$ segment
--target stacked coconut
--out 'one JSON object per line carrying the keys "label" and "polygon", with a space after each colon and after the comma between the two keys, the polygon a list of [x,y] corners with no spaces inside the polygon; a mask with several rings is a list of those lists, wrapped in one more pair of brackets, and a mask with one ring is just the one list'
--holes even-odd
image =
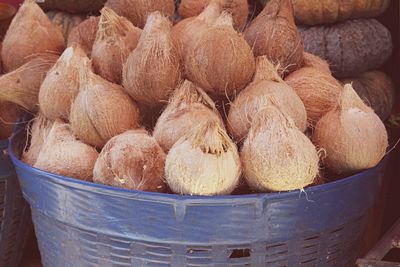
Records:
{"label": "stacked coconut", "polygon": [[[385,63],[392,53],[392,41],[390,31],[375,18],[385,12],[390,4],[390,0],[384,0],[372,1],[368,0],[340,1],[322,1],[316,2],[300,0],[292,0],[296,22],[304,43],[305,51],[322,58],[328,63],[333,76],[339,79],[342,84],[351,84],[365,105],[372,108],[382,121],[387,120],[392,112],[395,96],[395,87],[390,77],[378,69]],[[330,124],[329,115],[317,122],[314,134],[314,142],[322,147],[327,154],[325,166],[339,165],[341,161],[348,161],[348,158],[337,155],[333,158],[329,156],[333,150],[341,149],[358,151],[352,146],[343,146],[349,140],[337,140],[342,146],[332,146],[328,141],[321,137],[324,132],[323,128]],[[331,124],[330,129],[332,138],[341,132],[334,133],[337,125]],[[296,72],[286,80],[296,79]],[[378,144],[364,144],[366,147],[370,145],[374,146]],[[362,133],[368,135],[369,129]],[[361,152],[360,158],[364,157]],[[347,123],[343,118],[342,122]]]}
{"label": "stacked coconut", "polygon": [[321,178],[321,168],[347,175],[376,166],[384,156],[387,148],[387,134],[382,122],[372,109],[365,105],[350,84],[343,85],[333,77],[328,64],[318,57],[304,52],[303,43],[295,24],[292,3],[288,0],[271,0],[260,14],[246,25],[248,6],[245,0],[182,1],[179,11],[184,19],[177,23],[172,22],[175,6],[173,0],[154,1],[108,0],[99,17],[87,19],[73,29],[66,40],[60,28],[51,22],[33,0],[26,0],[15,17],[5,37],[1,53],[7,74],[0,78],[0,99],[12,102],[37,115],[28,126],[30,141],[21,156],[22,160],[32,166],[52,173],[129,189],[196,195],[214,195],[231,194],[244,180],[255,192],[286,191],[300,189],[315,183]]}
{"label": "stacked coconut", "polygon": [[391,0],[379,0],[323,1],[293,0],[296,23],[299,25],[299,31],[304,41],[305,50],[324,59],[328,62],[334,77],[339,78],[343,84],[352,83],[353,87],[366,104],[372,107],[382,120],[387,120],[391,113],[394,104],[395,94],[394,85],[390,77],[379,69],[392,53],[392,40],[388,29],[375,18],[385,12],[390,5]]}
{"label": "stacked coconut", "polygon": [[[0,103],[0,140],[7,139],[12,133],[13,127],[18,117],[22,115],[22,110],[16,104],[3,100]],[[6,5],[1,8],[3,12],[7,13],[7,16],[10,16],[10,21],[16,10],[10,7],[6,9]],[[6,32],[8,22],[2,22],[1,25],[0,40],[4,38],[5,30]],[[0,76],[4,75],[3,74],[3,70],[1,62],[1,56],[0,58]],[[1,40],[0,42],[0,50],[2,45]]]}

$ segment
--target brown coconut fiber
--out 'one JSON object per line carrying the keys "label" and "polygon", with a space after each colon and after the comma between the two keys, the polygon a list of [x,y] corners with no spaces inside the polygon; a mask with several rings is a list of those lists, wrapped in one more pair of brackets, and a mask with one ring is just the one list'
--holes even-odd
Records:
{"label": "brown coconut fiber", "polygon": [[241,165],[236,145],[231,140],[223,128],[215,121],[211,121],[199,125],[195,128],[187,135],[183,137],[172,147],[167,156],[165,169],[166,179],[172,191],[179,194],[212,196],[210,195],[224,195],[232,193],[239,183],[241,172]]}
{"label": "brown coconut fiber", "polygon": [[179,13],[182,18],[194,17],[199,15],[212,1],[220,3],[224,10],[232,14],[234,25],[236,30],[242,31],[246,25],[249,12],[249,6],[247,0],[182,0],[179,5]]}
{"label": "brown coconut fiber", "polygon": [[85,20],[71,30],[68,37],[68,46],[70,46],[74,43],[78,43],[88,56],[90,56],[92,51],[92,48],[96,38],[96,35],[100,18],[99,16],[91,16]]}
{"label": "brown coconut fiber", "polygon": [[315,125],[326,113],[335,108],[342,90],[342,85],[333,76],[321,68],[305,67],[294,72],[285,78],[285,82],[294,89],[303,102],[307,112],[309,125]]}
{"label": "brown coconut fiber", "polygon": [[105,145],[94,167],[93,176],[94,182],[128,189],[157,192],[164,192],[166,188],[164,176],[164,170],[166,155],[155,139],[149,135],[145,130],[130,130],[122,134],[114,137]]}
{"label": "brown coconut fiber", "polygon": [[256,17],[245,31],[245,39],[253,49],[255,56],[259,56],[266,55],[271,62],[275,65],[281,65],[280,73],[289,73],[303,66],[303,53],[304,49],[302,40],[298,32],[294,21],[293,8],[290,0],[270,0],[261,13]]}
{"label": "brown coconut fiber", "polygon": [[14,103],[29,111],[35,112],[38,108],[38,96],[40,87],[46,76],[47,71],[55,64],[59,56],[54,54],[38,54],[31,56],[29,61],[15,70],[0,77],[0,100],[7,101]]}
{"label": "brown coconut fiber", "polygon": [[30,136],[30,144],[28,148],[28,142],[22,154],[21,160],[30,166],[34,166],[45,141],[52,127],[53,121],[48,120],[43,114],[39,113],[28,125],[27,130],[28,140]]}
{"label": "brown coconut fiber", "polygon": [[390,77],[386,74],[382,72],[377,70],[368,71],[354,77],[342,80],[343,83],[351,83],[354,89],[360,97],[368,106],[372,107],[375,112],[381,119],[383,121],[387,120],[391,114],[393,108],[395,103],[396,95],[396,90],[395,85]]}
{"label": "brown coconut fiber", "polygon": [[229,131],[237,142],[242,142],[246,137],[251,126],[253,119],[257,113],[267,105],[275,105],[270,100],[272,95],[278,102],[277,107],[293,119],[296,126],[303,132],[307,129],[307,113],[303,103],[294,90],[282,80],[278,74],[277,69],[268,60],[266,56],[256,58],[257,64],[256,73],[252,83],[247,86],[236,98],[231,105],[228,115],[228,127]]}
{"label": "brown coconut fiber", "polygon": [[185,63],[185,70],[188,79],[206,91],[214,95],[225,96],[233,96],[243,90],[251,80],[255,71],[255,59],[251,49],[242,36],[233,29],[232,22],[232,16],[224,11],[215,22],[208,30],[203,32],[201,36],[197,38],[195,43],[188,53]]}
{"label": "brown coconut fiber", "polygon": [[134,100],[143,105],[152,108],[160,106],[167,100],[179,83],[181,79],[181,63],[179,51],[177,46],[171,35],[171,29],[172,25],[170,21],[158,12],[150,14],[136,49],[131,52],[123,69],[123,85],[126,91]]}
{"label": "brown coconut fiber", "polygon": [[170,18],[174,15],[175,9],[175,4],[174,0],[108,0],[104,6],[111,8],[118,14],[127,18],[136,26],[140,28],[143,28],[147,22],[148,16],[152,13],[157,11],[161,14],[165,16]]}
{"label": "brown coconut fiber", "polygon": [[224,129],[224,125],[222,119],[211,98],[200,88],[189,81],[185,80],[176,90],[170,100],[166,108],[158,119],[153,132],[153,135],[159,143],[166,153],[168,152],[173,145],[183,136],[187,135],[191,131],[199,124],[209,121],[215,121]]}
{"label": "brown coconut fiber", "polygon": [[303,53],[304,61],[304,67],[313,67],[318,69],[322,71],[322,70],[328,72],[326,73],[332,74],[330,68],[329,63],[318,56],[312,54],[307,52],[305,52]]}
{"label": "brown coconut fiber", "polygon": [[98,152],[92,147],[76,139],[71,130],[70,125],[57,120],[53,124],[43,144],[37,159],[33,167],[55,174],[80,179],[80,180],[91,181],[92,179],[93,168],[98,157]]}
{"label": "brown coconut fiber", "polygon": [[112,9],[106,7],[102,9],[96,39],[93,46],[91,55],[94,72],[111,82],[121,84],[122,82],[122,73],[123,65],[126,61],[131,51],[135,49],[139,40],[142,30],[134,26],[130,21],[123,17],[116,14]]}
{"label": "brown coconut fiber", "polygon": [[48,118],[52,120],[59,118],[67,121],[69,117],[71,106],[76,97],[79,92],[79,71],[83,66],[83,59],[89,60],[88,59],[85,53],[78,44],[74,44],[65,50],[56,63],[48,72],[40,88],[38,100],[41,112]]}
{"label": "brown coconut fiber", "polygon": [[313,183],[319,172],[319,157],[316,148],[307,137],[296,127],[291,118],[284,114],[276,107],[272,105],[268,105],[265,109],[259,111],[253,120],[251,128],[242,148],[241,154],[241,158],[246,179],[250,187],[258,192],[277,191],[287,191],[301,189]]}
{"label": "brown coconut fiber", "polygon": [[90,67],[90,62],[86,61],[79,73],[80,81],[80,91],[71,108],[70,119],[72,131],[78,138],[86,143],[101,149],[109,139],[128,130],[138,128],[139,126],[139,112],[137,106],[123,90],[121,86],[111,83],[97,75],[93,73]]}
{"label": "brown coconut fiber", "polygon": [[24,2],[13,19],[3,41],[1,53],[3,67],[8,73],[16,69],[28,61],[32,55],[40,53],[49,53],[61,54],[65,48],[65,41],[60,28],[53,24],[39,6],[35,2],[34,0],[25,0]]}
{"label": "brown coconut fiber", "polygon": [[190,59],[188,53],[202,35],[204,32],[208,31],[222,13],[222,6],[216,1],[211,1],[207,6],[198,16],[194,17],[187,18],[174,25],[172,29],[172,34],[178,45],[183,59],[184,61],[188,61]]}
{"label": "brown coconut fiber", "polygon": [[379,118],[370,107],[366,106],[354,90],[350,84],[346,84],[335,109],[329,112],[317,123],[313,138],[315,144],[326,151],[326,157],[323,162],[329,169],[338,174],[349,174],[366,169],[374,167],[380,162],[385,155],[388,144],[388,137],[385,126]]}

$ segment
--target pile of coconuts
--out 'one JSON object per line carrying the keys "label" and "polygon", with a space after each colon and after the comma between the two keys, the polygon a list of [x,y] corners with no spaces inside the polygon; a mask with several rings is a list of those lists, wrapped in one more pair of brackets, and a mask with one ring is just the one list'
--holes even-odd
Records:
{"label": "pile of coconuts", "polygon": [[303,43],[296,27],[291,0],[270,0],[259,15],[247,21],[249,10],[247,0],[183,1],[178,10],[183,17],[177,21],[173,20],[175,9],[174,0],[143,1],[135,0],[108,0],[97,16],[89,17],[70,31],[69,37],[65,38],[59,26],[51,22],[34,0],[25,0],[12,22],[3,40],[1,54],[5,74],[0,77],[0,104],[6,104],[36,115],[26,126],[29,139],[20,156],[26,164],[45,171],[86,181],[133,190],[207,196],[232,194],[243,183],[249,187],[245,193],[291,191],[322,182],[326,171],[347,176],[375,166],[384,158],[388,145],[387,132],[380,118],[357,94],[351,84],[339,81],[333,77],[327,62],[304,51]]}

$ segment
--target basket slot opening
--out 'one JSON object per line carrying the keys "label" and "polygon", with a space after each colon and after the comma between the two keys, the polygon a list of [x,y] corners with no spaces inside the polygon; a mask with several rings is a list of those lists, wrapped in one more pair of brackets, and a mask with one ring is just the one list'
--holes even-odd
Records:
{"label": "basket slot opening", "polygon": [[307,264],[308,265],[310,263],[318,261],[316,260],[318,259],[315,258],[311,259],[303,261],[300,262],[300,265],[306,265]]}
{"label": "basket slot opening", "polygon": [[303,239],[306,241],[310,241],[315,240],[320,238],[320,236],[314,236],[310,237]]}
{"label": "basket slot opening", "polygon": [[267,248],[272,248],[281,247],[287,245],[284,243],[279,243],[281,244],[276,244],[267,246]]}
{"label": "basket slot opening", "polygon": [[250,249],[233,249],[229,258],[246,258],[250,257],[251,251],[250,253]]}
{"label": "basket slot opening", "polygon": [[341,227],[336,229],[332,231],[331,232],[330,234],[334,236],[338,236],[342,235],[345,228],[344,226]]}

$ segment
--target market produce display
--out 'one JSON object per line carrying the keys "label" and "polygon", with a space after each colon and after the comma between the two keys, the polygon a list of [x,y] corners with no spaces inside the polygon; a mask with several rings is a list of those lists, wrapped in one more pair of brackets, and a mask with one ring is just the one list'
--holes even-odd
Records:
{"label": "market produce display", "polygon": [[[345,14],[342,6],[335,7],[330,14],[308,18],[299,14],[307,5],[301,1],[270,0],[260,14],[248,21],[248,2],[241,0],[182,1],[177,10],[184,19],[174,25],[171,20],[175,10],[174,1],[134,1],[108,0],[102,8],[104,1],[88,1],[92,8],[99,11],[99,16],[84,17],[79,15],[53,12],[47,14],[32,0],[26,0],[14,18],[4,40],[1,54],[6,73],[0,79],[0,114],[4,120],[15,120],[22,108],[37,115],[27,126],[28,139],[21,156],[22,161],[41,170],[82,180],[133,190],[207,196],[231,194],[242,182],[250,185],[247,193],[297,190],[321,182],[321,170],[347,175],[376,166],[384,157],[388,144],[388,137],[383,123],[374,110],[385,120],[393,105],[394,85],[386,75],[378,71],[360,72],[378,67],[389,57],[392,47],[390,33],[374,19],[355,20],[327,26],[309,27],[301,26],[298,34],[295,19],[318,23],[332,22],[354,17],[370,17],[384,10],[387,1],[380,1],[381,5],[365,7],[357,6]],[[89,5],[76,3],[65,9],[72,12],[87,10]],[[2,108],[11,105],[15,113],[3,115]],[[59,5],[57,0],[46,3],[46,7]],[[338,81],[335,77],[354,77]]]}
{"label": "market produce display", "polygon": [[72,46],[68,47],[58,59],[52,68],[48,71],[46,76],[39,89],[38,102],[42,113],[48,118],[54,120],[58,118],[68,120],[70,115],[71,105],[75,99],[79,92],[80,83],[79,80],[79,72],[82,67],[83,69],[83,58],[87,58],[85,52],[81,49],[79,45],[73,44]]}
{"label": "market produce display", "polygon": [[310,25],[332,23],[342,21],[349,19],[362,18],[368,18],[375,17],[383,13],[388,7],[390,3],[390,0],[352,0],[348,1],[334,0],[327,0],[323,1],[319,0],[292,0],[294,8],[296,21],[300,24]]}
{"label": "market produce display", "polygon": [[[272,105],[277,105],[279,109],[288,114],[293,120],[296,126],[303,132],[307,129],[307,115],[306,110],[302,101],[293,89],[293,88],[286,84],[278,74],[277,70],[269,61],[266,56],[257,57],[257,67],[253,82],[248,85],[235,99],[231,105],[228,116],[228,128],[235,140],[239,142],[244,140],[252,124],[253,117],[261,110],[267,106]],[[272,97],[279,102],[274,103],[270,102]]]}
{"label": "market produce display", "polygon": [[139,115],[137,106],[129,97],[120,85],[114,84],[93,73],[90,66],[90,62],[85,58],[81,59],[85,62],[79,72],[79,92],[71,106],[71,110],[69,119],[71,124],[71,129],[76,136],[83,141],[98,148],[102,148],[109,139],[128,130],[139,127]]}
{"label": "market produce display", "polygon": [[109,8],[104,8],[102,11],[97,32],[96,39],[93,45],[91,55],[94,71],[101,76],[107,79],[108,81],[120,84],[122,80],[122,67],[125,63],[131,51],[135,49],[138,43],[142,30],[132,25],[129,20],[128,20],[123,17],[119,16]]}
{"label": "market produce display", "polygon": [[168,152],[175,143],[182,137],[186,135],[195,127],[199,124],[214,121],[219,123],[220,127],[224,128],[224,123],[212,99],[199,87],[186,79],[175,91],[167,106],[158,119],[153,131],[153,135],[164,150],[164,151]]}
{"label": "market produce display", "polygon": [[35,54],[28,57],[29,61],[18,68],[0,77],[0,87],[2,88],[0,91],[0,100],[12,102],[19,105],[26,110],[34,112],[38,110],[38,96],[41,85],[46,76],[46,74],[51,67],[55,64],[59,56],[51,53],[44,53],[42,54]]}
{"label": "market produce display", "polygon": [[294,72],[285,78],[285,82],[294,89],[297,94],[303,102],[307,112],[308,122],[313,125],[318,122],[321,117],[331,110],[337,105],[339,96],[342,90],[342,85],[329,73],[324,68],[308,67],[306,66]]}
{"label": "market produce display", "polygon": [[3,67],[6,72],[13,71],[28,61],[30,56],[39,53],[47,53],[52,52],[59,55],[65,48],[65,41],[61,29],[55,25],[48,19],[46,15],[33,0],[28,1],[25,1],[18,11],[11,24],[3,40],[1,54]]}
{"label": "market produce display", "polygon": [[130,189],[149,191],[162,192],[167,188],[163,178],[166,154],[157,142],[155,138],[149,135],[146,130],[139,129],[127,131],[120,135],[113,137],[105,146],[102,150],[95,164],[93,172],[93,178],[94,182]]}
{"label": "market produce display", "polygon": [[296,27],[293,15],[293,8],[290,0],[270,0],[262,12],[253,20],[244,33],[246,39],[252,47],[254,52],[255,56],[259,56],[266,55],[273,64],[279,64],[281,71],[285,73],[290,72],[299,68],[303,65],[303,43]]}
{"label": "market produce display", "polygon": [[375,19],[359,19],[357,20],[351,20],[336,24],[331,25],[311,26],[313,27],[304,26],[300,26],[299,30],[304,42],[304,47],[307,52],[317,55],[329,62],[334,76],[339,78],[350,77],[366,71],[378,68],[388,59],[392,52],[392,42],[391,35],[387,28]]}
{"label": "market produce display", "polygon": [[78,140],[77,139],[72,132],[70,125],[56,119],[53,124],[41,146],[36,160],[33,164],[33,167],[64,176],[73,177],[83,180],[92,180],[94,165],[98,157],[98,153],[96,149]]}
{"label": "market produce display", "polygon": [[172,24],[167,18],[158,12],[154,12],[149,17],[141,35],[136,48],[130,54],[123,68],[123,86],[130,96],[143,106],[153,107],[161,105],[162,101],[166,101],[180,82],[182,71],[179,50],[171,34]]}
{"label": "market produce display", "polygon": [[130,20],[132,24],[140,28],[143,28],[147,22],[147,18],[151,13],[155,11],[159,11],[163,15],[167,17],[172,18],[175,10],[175,4],[174,0],[145,0],[147,1],[139,0],[106,0],[105,6],[110,8],[114,10],[118,14],[125,17]]}
{"label": "market produce display", "polygon": [[[232,14],[234,24],[235,28],[239,30],[243,30],[246,25],[249,12],[249,6],[247,0],[231,0],[229,1],[219,1],[223,4],[222,8]],[[179,10],[178,8],[179,13],[182,18],[194,17],[199,15],[212,1],[208,0],[182,0],[179,5]]]}
{"label": "market produce display", "polygon": [[385,155],[388,144],[388,136],[384,125],[380,119],[370,107],[366,106],[353,89],[351,84],[345,85],[339,100],[339,105],[334,109],[330,111],[323,117],[318,122],[315,128],[313,139],[315,143],[326,151],[326,155],[325,164],[333,171],[337,173],[351,173],[376,166]]}
{"label": "market produce display", "polygon": [[373,70],[358,75],[352,78],[342,80],[342,84],[351,83],[354,89],[360,97],[368,106],[372,107],[376,114],[384,121],[388,119],[392,111],[394,105],[395,99],[395,86],[393,82],[390,77],[383,72],[377,70]]}
{"label": "market produce display", "polygon": [[181,56],[184,62],[189,60],[188,55],[191,47],[198,41],[198,37],[210,27],[216,20],[220,16],[222,11],[222,7],[215,1],[211,1],[209,5],[197,16],[184,19],[173,26],[172,34],[177,43],[178,47],[179,47]]}
{"label": "market produce display", "polygon": [[[233,95],[241,90],[250,82],[255,70],[255,59],[250,47],[241,34],[234,30],[232,18],[230,14],[223,12],[202,34],[196,37],[194,42],[189,44],[187,48],[187,55],[184,56],[185,60],[185,69],[188,79],[197,84],[206,91],[215,95]],[[224,49],[229,46],[231,49]]]}
{"label": "market produce display", "polygon": [[328,62],[313,54],[307,53],[309,52],[305,52],[303,53],[304,61],[304,67],[312,67],[316,68],[320,70],[326,71],[327,73],[332,74],[330,68],[329,64]]}
{"label": "market produce display", "polygon": [[273,104],[280,102],[271,97],[272,104],[261,110],[255,116],[248,135],[244,143],[241,153],[245,176],[248,183],[252,188],[258,191],[287,191],[302,188],[313,183],[319,172],[319,157],[316,148],[312,143],[296,126],[291,118],[285,114]]}
{"label": "market produce display", "polygon": [[198,195],[219,195],[230,194],[237,186],[239,182],[241,171],[241,164],[237,147],[217,121],[210,121],[198,125],[188,134],[179,139],[172,147],[167,156],[165,170],[165,174],[168,184],[173,192],[181,194]]}
{"label": "market produce display", "polygon": [[48,120],[45,116],[40,113],[38,113],[33,121],[30,122],[27,127],[27,133],[31,136],[30,141],[30,146],[24,148],[21,158],[22,161],[32,166],[36,163],[38,157],[43,144],[49,133],[53,125],[53,121]]}

